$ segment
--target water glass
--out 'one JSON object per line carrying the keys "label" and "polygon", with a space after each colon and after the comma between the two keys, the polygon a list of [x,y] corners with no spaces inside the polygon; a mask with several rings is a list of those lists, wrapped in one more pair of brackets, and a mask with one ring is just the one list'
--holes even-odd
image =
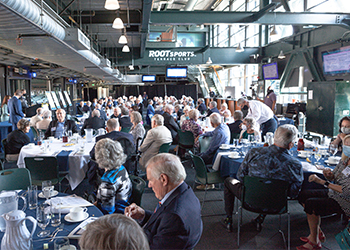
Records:
{"label": "water glass", "polygon": [[72,135],[72,130],[68,130],[68,136],[69,138],[72,137],[73,133]]}
{"label": "water glass", "polygon": [[338,147],[336,145],[330,144],[329,149],[329,151],[334,157],[337,152],[338,150]]}
{"label": "water glass", "polygon": [[60,225],[61,223],[61,211],[62,203],[60,202],[58,202],[56,206],[53,206],[52,202],[51,204],[50,202],[51,214],[51,226],[56,227]]}
{"label": "water glass", "polygon": [[28,205],[29,209],[36,209],[38,203],[37,186],[35,185],[30,185],[32,186],[28,186],[27,192],[28,198]]}
{"label": "water glass", "polygon": [[50,209],[48,205],[43,203],[37,206],[36,215],[36,219],[38,223],[38,225],[42,230],[36,235],[39,237],[45,237],[49,235],[50,233],[50,231],[49,230],[45,230],[46,226],[49,224],[50,220]]}
{"label": "water glass", "polygon": [[49,199],[51,196],[52,191],[53,193],[54,187],[55,186],[53,186],[51,181],[49,180],[47,181],[43,181],[42,184],[42,190],[43,196],[47,199]]}
{"label": "water glass", "polygon": [[69,250],[70,248],[70,243],[68,238],[67,237],[63,237],[63,238],[56,239],[54,242],[54,250],[65,250],[63,249]]}

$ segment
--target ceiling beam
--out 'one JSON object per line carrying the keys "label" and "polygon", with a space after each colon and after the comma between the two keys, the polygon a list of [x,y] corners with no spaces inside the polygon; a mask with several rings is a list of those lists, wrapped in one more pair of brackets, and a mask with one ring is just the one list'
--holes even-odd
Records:
{"label": "ceiling beam", "polygon": [[[81,18],[83,24],[112,24],[117,15],[116,11],[111,11],[105,10],[107,11],[94,11],[94,13],[89,16],[85,14],[89,12],[85,12],[82,14],[84,14]],[[141,16],[142,16],[140,12],[136,10],[131,10],[130,9],[129,14],[130,23],[141,23]],[[126,26],[128,18],[127,15],[127,11],[119,11],[119,16],[123,21]]]}
{"label": "ceiling beam", "polygon": [[268,25],[349,25],[350,14],[336,13],[324,13],[302,12],[298,13],[284,12],[267,12],[257,20],[255,20],[258,12],[238,12],[226,11],[222,12],[216,11],[170,11],[158,12],[152,11],[150,22],[151,24],[166,25],[189,25],[212,24],[222,24],[245,23],[250,23]]}
{"label": "ceiling beam", "polygon": [[143,58],[146,47],[146,42],[147,38],[150,28],[150,19],[153,2],[152,0],[145,0],[143,1],[142,18],[142,23],[140,31],[141,36],[140,41],[140,57]]}

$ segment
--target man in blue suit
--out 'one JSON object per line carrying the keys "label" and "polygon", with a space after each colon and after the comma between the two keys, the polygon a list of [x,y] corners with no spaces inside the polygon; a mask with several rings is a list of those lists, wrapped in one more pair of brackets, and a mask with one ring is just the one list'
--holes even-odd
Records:
{"label": "man in blue suit", "polygon": [[149,187],[151,187],[160,203],[154,212],[144,210],[134,203],[125,209],[125,215],[141,221],[144,231],[148,238],[150,249],[193,249],[200,239],[203,228],[201,217],[201,209],[199,201],[192,190],[184,181],[186,177],[186,172],[179,158],[173,154],[163,153],[153,157],[148,161],[147,168],[147,177],[149,181]]}
{"label": "man in blue suit", "polygon": [[12,129],[13,131],[17,129],[17,122],[25,116],[23,112],[22,111],[22,105],[20,99],[20,98],[23,94],[23,92],[19,89],[17,89],[14,95],[8,102],[8,110],[10,115],[9,120],[10,123],[12,123]]}

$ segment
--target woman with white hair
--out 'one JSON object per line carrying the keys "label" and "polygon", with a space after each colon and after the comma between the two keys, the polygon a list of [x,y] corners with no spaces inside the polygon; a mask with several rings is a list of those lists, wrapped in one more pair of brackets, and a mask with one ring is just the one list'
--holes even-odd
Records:
{"label": "woman with white hair", "polygon": [[183,110],[184,114],[180,117],[180,126],[181,128],[184,121],[189,119],[189,112],[191,109],[191,107],[187,105],[188,106],[185,106]]}
{"label": "woman with white hair", "polygon": [[[194,138],[196,138],[203,133],[201,126],[197,123],[198,117],[199,119],[199,112],[197,109],[193,109],[188,112],[189,118],[189,119],[184,121],[181,127],[182,130],[193,132]],[[198,139],[195,143],[195,147],[199,147],[199,142]]]}
{"label": "woman with white hair", "polygon": [[231,113],[232,112],[228,109],[228,105],[226,103],[222,103],[221,108],[219,111],[221,115],[225,117],[226,118],[228,118],[232,116]]}
{"label": "woman with white hair", "polygon": [[242,130],[240,134],[239,141],[240,143],[242,139],[248,139],[249,134],[250,135],[254,136],[254,140],[258,142],[262,141],[261,140],[261,138],[259,130],[259,126],[255,120],[254,118],[253,118],[248,117],[244,118],[242,123],[241,126]]}
{"label": "woman with white hair", "polygon": [[105,170],[105,172],[101,178],[101,183],[99,186],[97,193],[97,200],[95,204],[104,214],[120,213],[124,213],[125,207],[129,206],[130,197],[132,192],[132,185],[127,170],[123,165],[127,157],[124,153],[124,151],[121,145],[118,141],[114,141],[108,138],[97,141],[95,148],[95,157],[99,167],[100,168]]}

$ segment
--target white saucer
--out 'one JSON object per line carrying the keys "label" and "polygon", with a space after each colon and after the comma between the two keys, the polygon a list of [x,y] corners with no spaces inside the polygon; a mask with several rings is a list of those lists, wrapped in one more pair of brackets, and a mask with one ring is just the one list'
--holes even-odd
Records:
{"label": "white saucer", "polygon": [[325,160],[324,162],[330,165],[337,165],[339,162],[340,161],[336,162],[332,162],[332,163],[328,161],[330,160]]}
{"label": "white saucer", "polygon": [[221,146],[218,148],[226,150],[224,149],[230,149],[230,147],[223,147]]}
{"label": "white saucer", "polygon": [[238,159],[242,157],[240,155],[234,156],[229,156],[231,155],[227,156],[232,159]]}
{"label": "white saucer", "polygon": [[[58,191],[54,190],[53,190],[50,196],[51,197],[57,196],[58,195]],[[46,198],[41,191],[38,196],[40,197],[38,198]]]}
{"label": "white saucer", "polygon": [[89,216],[90,215],[86,212],[84,212],[84,215],[82,219],[80,220],[73,220],[70,218],[70,214],[69,213],[63,218],[68,222],[72,222],[72,223],[76,222],[80,222],[88,218]]}
{"label": "white saucer", "polygon": [[298,154],[298,157],[303,158],[307,158],[309,156],[305,155]]}

